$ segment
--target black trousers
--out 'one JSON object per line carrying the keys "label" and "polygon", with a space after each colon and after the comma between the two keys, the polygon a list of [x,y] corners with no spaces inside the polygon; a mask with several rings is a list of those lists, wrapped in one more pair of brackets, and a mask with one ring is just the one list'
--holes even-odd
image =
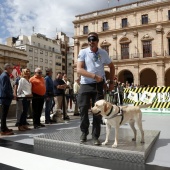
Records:
{"label": "black trousers", "polygon": [[1,131],[4,132],[7,130],[7,126],[6,121],[9,109],[10,105],[8,105],[2,104],[1,107],[2,112],[1,113]]}
{"label": "black trousers", "polygon": [[[81,131],[87,135],[89,132],[89,126],[90,122],[89,121],[88,110],[90,107],[90,100],[92,100],[92,106],[94,106],[94,103],[99,100],[104,98],[103,91],[103,82],[99,83],[89,84],[81,84],[77,100],[79,109],[80,109],[80,113],[81,119],[80,127]],[[99,138],[101,129],[101,115],[95,116],[93,114],[93,121],[92,132],[92,136],[96,138]]]}
{"label": "black trousers", "polygon": [[33,125],[39,125],[40,123],[40,119],[42,112],[44,101],[44,100],[43,96],[33,93],[32,105],[33,117]]}

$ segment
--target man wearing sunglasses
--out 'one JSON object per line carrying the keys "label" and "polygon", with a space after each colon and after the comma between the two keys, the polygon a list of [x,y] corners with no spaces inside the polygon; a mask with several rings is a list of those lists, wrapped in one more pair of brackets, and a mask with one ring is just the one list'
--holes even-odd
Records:
{"label": "man wearing sunglasses", "polygon": [[[87,136],[89,133],[89,122],[88,111],[90,107],[90,100],[92,100],[92,107],[96,101],[104,98],[103,91],[103,86],[105,82],[105,75],[104,66],[107,65],[110,69],[110,81],[109,90],[113,90],[114,85],[113,84],[114,76],[115,72],[115,68],[113,64],[106,51],[102,49],[98,48],[98,43],[99,41],[98,34],[94,32],[92,32],[88,34],[88,41],[89,47],[85,49],[80,50],[78,57],[77,64],[77,73],[81,75],[80,88],[78,96],[78,104],[80,111],[81,120],[80,127],[82,134],[80,138],[80,142],[82,143],[87,141]],[[100,135],[101,127],[101,116],[94,116],[93,114],[93,119],[92,136],[94,144],[95,145],[100,145],[100,141],[98,139]]]}
{"label": "man wearing sunglasses", "polygon": [[41,68],[36,68],[35,71],[35,73],[33,77],[31,77],[29,81],[32,83],[32,92],[33,96],[32,103],[33,117],[33,121],[34,129],[37,129],[41,127],[45,127],[45,125],[43,124],[41,124],[40,119],[42,112],[44,101],[44,97],[46,90],[45,81],[43,77],[42,76],[42,72]]}

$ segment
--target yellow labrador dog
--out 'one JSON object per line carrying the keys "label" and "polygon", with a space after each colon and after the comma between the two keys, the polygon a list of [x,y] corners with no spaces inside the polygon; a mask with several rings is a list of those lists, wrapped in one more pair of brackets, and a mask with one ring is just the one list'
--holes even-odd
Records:
{"label": "yellow labrador dog", "polygon": [[106,138],[102,145],[106,145],[108,143],[111,127],[112,125],[115,129],[115,140],[113,145],[111,146],[113,147],[117,147],[118,143],[118,130],[120,126],[128,122],[129,122],[130,126],[132,129],[134,133],[134,138],[131,140],[136,141],[136,133],[137,133],[134,125],[135,123],[136,122],[141,133],[141,143],[144,143],[144,132],[142,126],[142,113],[140,109],[141,108],[145,108],[150,106],[152,104],[148,104],[139,106],[121,106],[119,107],[108,102],[104,100],[100,100],[96,102],[94,107],[91,109],[93,114],[95,115],[99,114],[103,116],[105,118],[106,126]]}

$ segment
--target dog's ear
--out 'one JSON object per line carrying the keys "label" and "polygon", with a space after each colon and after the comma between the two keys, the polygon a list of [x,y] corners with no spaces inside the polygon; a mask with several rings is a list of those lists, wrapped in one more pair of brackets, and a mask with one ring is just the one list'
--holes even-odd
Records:
{"label": "dog's ear", "polygon": [[104,111],[105,113],[108,109],[108,105],[106,101],[104,104]]}

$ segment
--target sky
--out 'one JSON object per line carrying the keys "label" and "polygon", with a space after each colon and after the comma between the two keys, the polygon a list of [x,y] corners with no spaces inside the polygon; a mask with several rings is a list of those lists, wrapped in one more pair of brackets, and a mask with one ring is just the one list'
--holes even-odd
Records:
{"label": "sky", "polygon": [[49,38],[56,38],[56,33],[61,31],[65,33],[68,37],[73,37],[74,33],[74,26],[72,22],[75,20],[75,16],[81,14],[87,13],[92,11],[104,9],[110,7],[116,6],[133,2],[138,1],[138,0],[98,0],[0,0],[0,43],[5,45],[6,38],[11,37],[16,37],[19,35],[24,35],[28,36],[32,34],[34,29],[34,33],[40,33],[45,35]]}

